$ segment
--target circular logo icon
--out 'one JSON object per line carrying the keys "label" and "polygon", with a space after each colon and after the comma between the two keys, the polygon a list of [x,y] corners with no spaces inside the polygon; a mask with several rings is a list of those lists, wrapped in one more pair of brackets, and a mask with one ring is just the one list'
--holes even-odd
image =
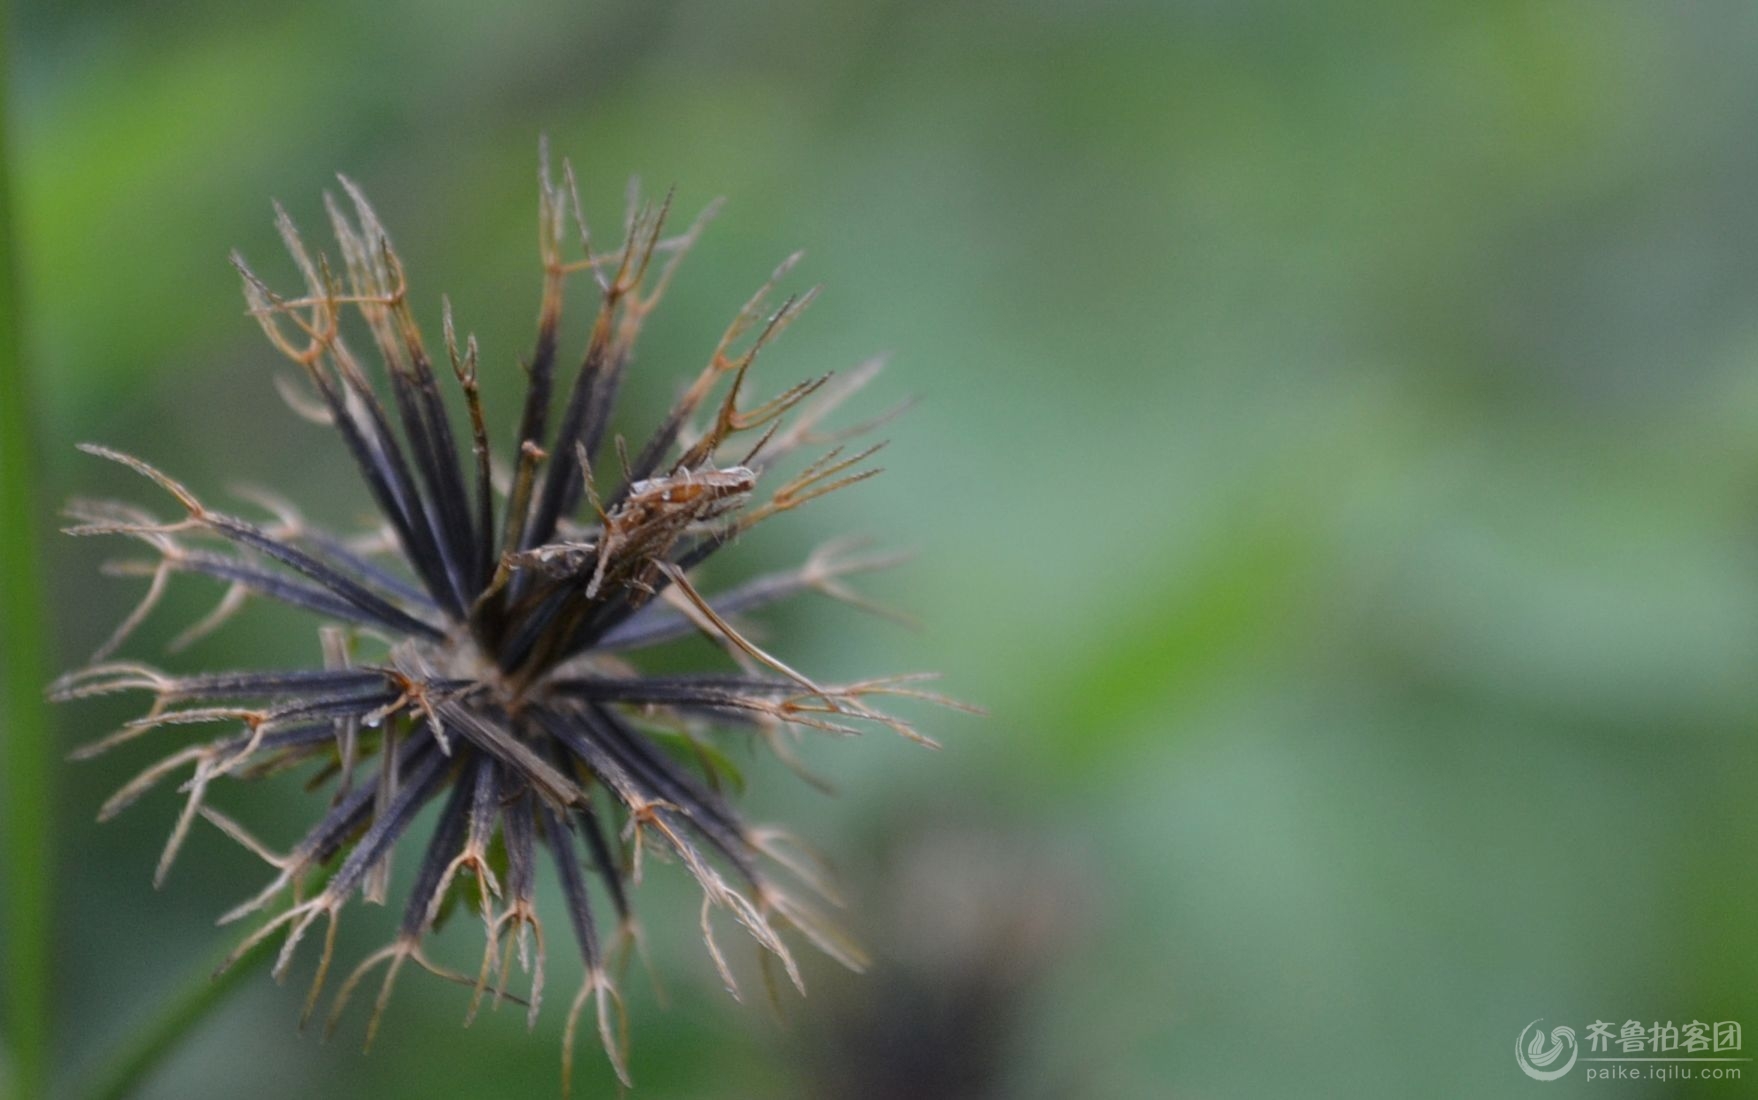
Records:
{"label": "circular logo icon", "polygon": [[[1566,1026],[1559,1026],[1551,1030],[1548,1035],[1538,1026],[1541,1022],[1541,1018],[1529,1023],[1516,1040],[1516,1058],[1521,1069],[1527,1076],[1540,1081],[1554,1080],[1568,1073],[1575,1063],[1578,1052],[1574,1030]],[[1566,1049],[1567,1059],[1555,1068],[1550,1068],[1562,1058]]]}

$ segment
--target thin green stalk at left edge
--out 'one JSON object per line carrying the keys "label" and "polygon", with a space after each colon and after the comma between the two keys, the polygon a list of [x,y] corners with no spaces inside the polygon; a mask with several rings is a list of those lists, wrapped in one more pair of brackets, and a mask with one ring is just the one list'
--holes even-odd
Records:
{"label": "thin green stalk at left edge", "polygon": [[[29,391],[24,364],[18,238],[12,214],[6,78],[15,70],[0,56],[0,748],[4,841],[3,889],[8,951],[4,972],[5,1044],[11,1065],[13,1095],[30,1100],[47,1094],[50,1057],[50,880],[51,753],[44,696],[45,642],[38,557],[38,500]],[[0,0],[0,51],[10,50],[8,3]]]}

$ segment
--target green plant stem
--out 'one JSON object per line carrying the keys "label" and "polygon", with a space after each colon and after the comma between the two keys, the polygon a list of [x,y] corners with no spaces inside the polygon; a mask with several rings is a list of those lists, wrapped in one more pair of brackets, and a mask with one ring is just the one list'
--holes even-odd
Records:
{"label": "green plant stem", "polygon": [[[277,952],[275,936],[259,942],[227,966],[225,962],[231,949],[166,1001],[157,1014],[113,1053],[78,1095],[88,1100],[118,1100],[131,1094],[227,996],[247,978],[266,966]],[[313,876],[308,888],[321,892],[329,880],[329,870]]]}
{"label": "green plant stem", "polygon": [[38,521],[33,428],[23,351],[18,235],[12,213],[11,161],[8,155],[8,78],[14,70],[4,55],[10,48],[8,3],[0,0],[0,654],[0,759],[4,759],[4,778],[5,912],[10,949],[5,968],[5,1016],[15,1095],[29,1099],[47,1095],[50,1060],[50,894],[51,754],[44,697],[45,643],[38,555]]}
{"label": "green plant stem", "polygon": [[273,958],[276,949],[272,938],[259,943],[227,969],[215,975],[211,969],[189,982],[183,990],[169,999],[156,1016],[128,1041],[103,1065],[88,1087],[79,1094],[87,1100],[119,1100],[130,1095],[178,1046],[181,1040],[191,1031],[246,978],[253,975]]}

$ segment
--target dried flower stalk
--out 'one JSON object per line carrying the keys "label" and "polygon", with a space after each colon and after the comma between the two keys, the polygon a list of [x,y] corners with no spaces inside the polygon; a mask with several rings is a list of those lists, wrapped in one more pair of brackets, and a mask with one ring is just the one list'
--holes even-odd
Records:
{"label": "dried flower stalk", "polygon": [[[273,972],[280,978],[315,925],[324,929],[305,1014],[314,1013],[331,966],[338,916],[354,895],[385,901],[391,860],[424,805],[441,803],[395,938],[339,983],[327,1026],[377,967],[384,969],[366,1033],[370,1046],[398,974],[410,964],[471,988],[469,1018],[484,999],[523,1001],[533,1022],[542,1000],[546,934],[535,905],[540,850],[548,851],[586,973],[569,1009],[564,1047],[564,1088],[578,1020],[590,1007],[599,1039],[621,1080],[629,1081],[616,973],[641,936],[629,898],[648,851],[677,858],[701,886],[701,935],[728,990],[739,994],[712,920],[729,915],[800,985],[786,928],[854,969],[864,960],[809,898],[833,898],[818,859],[778,830],[746,825],[722,793],[716,729],[751,730],[792,763],[791,741],[804,731],[852,734],[874,724],[931,744],[876,702],[894,696],[954,705],[903,677],[826,685],[793,668],[739,630],[739,615],[809,590],[867,607],[846,578],[890,563],[838,541],[797,567],[709,597],[691,573],[755,524],[873,476],[873,447],[847,454],[843,442],[885,419],[830,433],[824,420],[880,368],[877,362],[796,385],[763,402],[745,398],[756,358],[811,302],[812,292],[769,303],[798,257],[790,257],[738,312],[702,369],[634,456],[618,437],[614,474],[605,467],[611,413],[643,324],[714,211],[712,205],[680,236],[665,235],[672,198],[646,203],[632,187],[619,245],[601,250],[588,232],[568,165],[558,186],[545,157],[540,176],[542,307],[509,469],[494,467],[473,336],[459,341],[447,303],[443,346],[468,422],[465,448],[411,309],[404,266],[373,209],[351,181],[325,200],[342,263],[312,252],[278,206],[277,227],[305,285],[294,297],[277,293],[235,254],[250,313],[303,379],[280,387],[297,412],[335,428],[378,508],[379,526],[350,538],[314,527],[278,495],[250,493],[258,521],[220,511],[147,462],[100,446],[83,448],[143,475],[171,498],[168,518],[120,501],[73,501],[71,534],[124,536],[148,551],[108,571],[150,578],[145,596],[87,666],[53,686],[62,701],[136,690],[151,696],[147,713],[77,752],[82,758],[191,725],[222,732],[172,750],[116,792],[99,814],[107,820],[169,777],[182,775],[183,804],[154,876],[161,884],[196,819],[205,819],[269,864],[271,880],[221,922],[268,914],[231,957],[283,933]],[[225,586],[215,609],[172,642],[177,650],[218,628],[255,597],[292,605],[320,617],[320,667],[176,675],[111,657],[180,573],[204,575]],[[213,787],[308,765],[334,792],[316,823],[287,850],[273,849],[207,800]],[[643,675],[628,653],[700,632],[730,655],[730,672]],[[599,300],[584,353],[564,396],[556,386],[565,283],[581,275],[594,282]],[[458,903],[479,914],[486,942],[475,974],[448,969],[427,956],[426,938]],[[598,877],[616,918],[607,937],[588,895],[586,868]],[[812,446],[831,449],[793,475],[775,475],[778,462]],[[375,379],[345,329],[364,331],[382,368]],[[530,980],[523,998],[508,991],[516,960]],[[571,222],[579,254],[566,259]]]}

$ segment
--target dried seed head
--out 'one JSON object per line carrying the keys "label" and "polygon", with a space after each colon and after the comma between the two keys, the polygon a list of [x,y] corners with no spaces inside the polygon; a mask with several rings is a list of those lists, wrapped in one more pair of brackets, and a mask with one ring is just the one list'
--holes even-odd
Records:
{"label": "dried seed head", "polygon": [[[369,1044],[406,962],[474,989],[468,1009],[509,999],[513,965],[530,974],[524,1002],[534,1020],[542,997],[546,936],[536,909],[538,849],[548,850],[587,977],[569,1010],[565,1053],[587,1007],[617,1076],[628,1082],[621,1000],[611,975],[641,938],[629,897],[648,847],[676,857],[701,886],[703,939],[729,990],[738,990],[710,923],[716,909],[732,917],[798,986],[800,974],[782,932],[789,928],[852,968],[863,956],[790,887],[832,897],[818,862],[774,830],[747,826],[721,792],[725,760],[707,730],[756,733],[791,762],[790,741],[808,730],[850,734],[875,724],[931,744],[872,702],[887,695],[957,705],[909,686],[912,676],[822,685],[757,645],[735,625],[742,614],[808,589],[866,607],[844,578],[886,562],[845,556],[845,543],[824,548],[799,568],[707,596],[690,574],[753,524],[877,473],[860,467],[876,448],[848,457],[822,422],[879,368],[875,362],[747,404],[748,374],[760,351],[807,307],[811,292],[768,304],[799,256],[790,257],[736,315],[703,368],[631,460],[618,439],[619,477],[604,477],[606,428],[638,334],[715,207],[678,237],[664,234],[672,197],[649,204],[632,188],[620,246],[595,249],[566,163],[558,186],[543,155],[539,209],[544,290],[508,478],[496,477],[472,335],[460,346],[447,302],[444,344],[470,427],[463,449],[411,308],[405,267],[359,187],[342,178],[346,203],[324,196],[342,263],[311,252],[283,209],[275,222],[305,285],[292,296],[276,292],[235,255],[250,313],[302,377],[276,381],[298,414],[336,430],[378,509],[380,525],[353,537],[320,530],[272,493],[248,494],[269,516],[258,523],[215,508],[144,460],[93,445],[85,448],[155,482],[175,506],[168,520],[123,502],[75,501],[69,534],[124,536],[148,552],[113,571],[151,578],[145,597],[89,665],[52,687],[60,700],[139,690],[151,697],[147,715],[75,753],[90,756],[176,726],[217,726],[222,732],[152,763],[103,807],[107,818],[185,768],[184,802],[154,880],[162,880],[196,818],[206,819],[270,866],[269,884],[221,919],[270,913],[232,958],[286,929],[274,970],[281,976],[320,917],[326,929],[305,1013],[313,1013],[330,966],[338,917],[355,894],[384,900],[391,860],[423,806],[441,804],[395,939],[349,974],[326,1017],[332,1028],[355,989],[381,963],[385,972],[366,1031]],[[173,573],[205,574],[223,585],[217,607],[175,642],[175,649],[217,628],[254,597],[286,603],[319,617],[320,666],[183,675],[106,659],[154,608]],[[314,824],[285,851],[276,851],[206,801],[211,790],[305,765],[334,792]],[[643,676],[624,654],[695,633],[720,643],[734,671]],[[425,939],[456,903],[475,906],[486,936],[474,978],[429,960]],[[565,280],[585,271],[598,288],[598,308],[564,396],[557,386]],[[780,461],[813,444],[836,447],[762,497],[761,485]],[[617,919],[602,932],[583,868],[595,873]],[[382,365],[376,380],[349,340],[358,327]],[[579,232],[580,254],[566,258],[569,216]]]}

